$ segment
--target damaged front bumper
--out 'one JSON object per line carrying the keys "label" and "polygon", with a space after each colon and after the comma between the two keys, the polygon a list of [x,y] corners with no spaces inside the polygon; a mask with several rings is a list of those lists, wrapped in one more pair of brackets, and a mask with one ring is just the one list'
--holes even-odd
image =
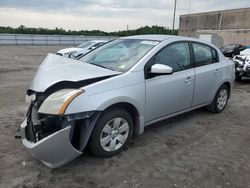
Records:
{"label": "damaged front bumper", "polygon": [[235,66],[235,71],[236,75],[241,76],[243,76],[250,77],[250,62],[245,62],[245,58],[242,58],[237,56],[234,60]]}
{"label": "damaged front bumper", "polygon": [[33,142],[27,139],[28,128],[27,119],[25,119],[25,120],[21,125],[20,127],[22,142],[25,147],[39,160],[46,165],[51,168],[56,168],[63,165],[77,157],[81,155],[82,153],[74,148],[71,143],[70,138],[70,133],[71,127],[70,125],[62,129],[47,136],[36,142]]}

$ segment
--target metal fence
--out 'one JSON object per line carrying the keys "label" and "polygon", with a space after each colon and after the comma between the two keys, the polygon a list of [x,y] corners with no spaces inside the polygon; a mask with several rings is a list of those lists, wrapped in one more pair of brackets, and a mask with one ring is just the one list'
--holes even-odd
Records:
{"label": "metal fence", "polygon": [[67,35],[46,35],[26,34],[10,34],[0,33],[0,44],[19,45],[72,45],[74,46],[86,41],[91,40],[112,40],[117,38],[119,37],[103,36],[85,36],[79,35],[81,36]]}

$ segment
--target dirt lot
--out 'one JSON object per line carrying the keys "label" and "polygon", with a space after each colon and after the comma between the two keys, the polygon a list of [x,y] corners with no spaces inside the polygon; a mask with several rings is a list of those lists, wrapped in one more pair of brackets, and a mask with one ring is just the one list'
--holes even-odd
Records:
{"label": "dirt lot", "polygon": [[250,187],[250,125],[249,121],[250,107],[250,81],[245,81],[241,83],[235,83],[229,104],[223,113],[217,115],[211,114],[203,109],[197,110],[147,127],[144,134],[133,140],[128,150],[112,158],[100,159],[87,152],[82,156],[65,166],[55,170],[51,170],[32,157],[22,145],[20,141],[14,138],[18,127],[24,119],[27,108],[25,101],[25,91],[34,74],[37,67],[48,52],[53,52],[63,47],[17,46],[0,46],[0,187],[80,187],[117,187],[121,188],[132,187],[202,187],[213,188],[228,187],[237,188]]}

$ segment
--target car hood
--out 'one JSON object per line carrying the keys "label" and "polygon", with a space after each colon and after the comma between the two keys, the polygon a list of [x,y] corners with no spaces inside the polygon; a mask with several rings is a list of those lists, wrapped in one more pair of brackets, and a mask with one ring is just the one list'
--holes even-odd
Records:
{"label": "car hood", "polygon": [[223,52],[226,52],[233,51],[233,49],[227,48],[221,48],[222,53]]}
{"label": "car hood", "polygon": [[240,51],[240,55],[242,55],[249,56],[250,54],[250,49],[246,49],[242,51]]}
{"label": "car hood", "polygon": [[71,48],[67,48],[59,50],[57,53],[66,54],[64,53],[69,53],[74,51],[78,51],[79,49],[80,48],[73,47]]}
{"label": "car hood", "polygon": [[47,56],[39,67],[37,72],[32,82],[31,81],[30,89],[37,92],[43,92],[54,84],[65,81],[72,82],[76,82],[93,79],[98,78],[107,77],[115,75],[121,74],[121,72],[117,72],[86,63],[82,62],[78,60],[72,59],[67,58],[53,54],[48,54]]}

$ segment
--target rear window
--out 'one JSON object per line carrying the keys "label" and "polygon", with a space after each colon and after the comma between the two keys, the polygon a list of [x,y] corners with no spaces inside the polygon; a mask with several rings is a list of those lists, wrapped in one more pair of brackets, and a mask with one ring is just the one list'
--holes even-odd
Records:
{"label": "rear window", "polygon": [[199,66],[207,65],[218,62],[218,56],[217,52],[214,48],[210,47],[207,45],[202,44],[198,43],[193,43],[194,54],[195,60],[195,65],[196,67]]}

